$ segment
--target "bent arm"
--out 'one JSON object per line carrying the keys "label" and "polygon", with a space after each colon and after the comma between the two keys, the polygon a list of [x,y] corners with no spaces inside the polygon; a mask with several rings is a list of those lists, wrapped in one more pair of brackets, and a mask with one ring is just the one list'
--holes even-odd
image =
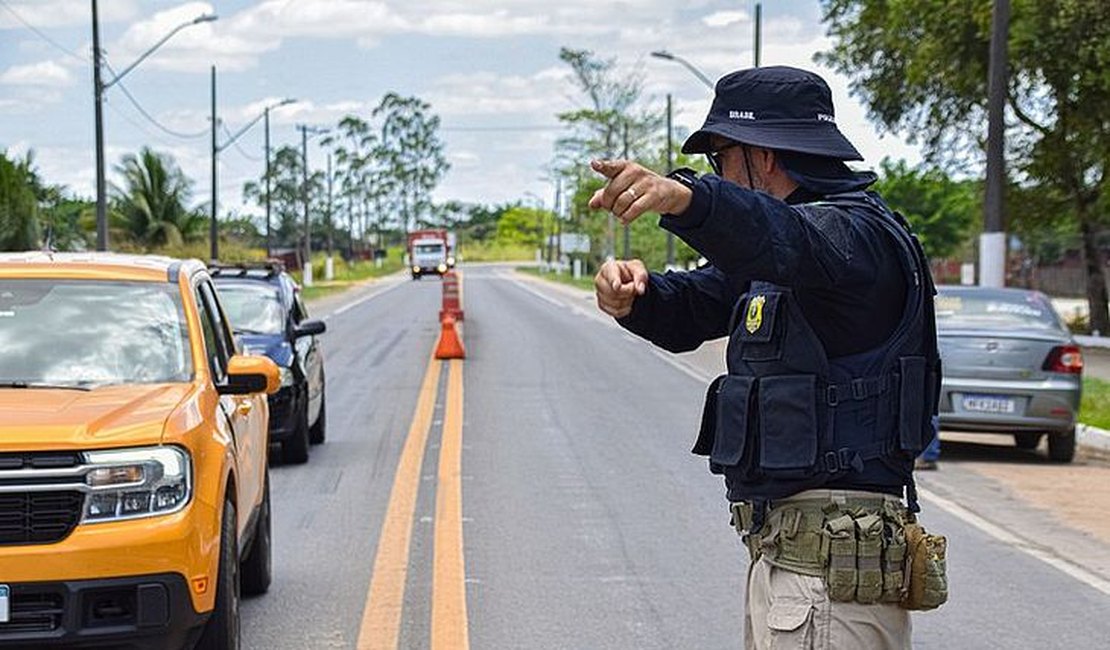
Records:
{"label": "bent arm", "polygon": [[725,275],[711,265],[688,272],[651,273],[647,292],[635,300],[631,314],[616,321],[625,329],[671,352],[683,352],[695,349],[704,342],[727,335],[728,322],[738,295]]}

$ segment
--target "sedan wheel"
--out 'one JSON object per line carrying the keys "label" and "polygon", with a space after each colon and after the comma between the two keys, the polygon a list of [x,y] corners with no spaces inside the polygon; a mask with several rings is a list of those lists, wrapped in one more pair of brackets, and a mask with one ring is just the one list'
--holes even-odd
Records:
{"label": "sedan wheel", "polygon": [[1076,448],[1076,433],[1074,428],[1064,432],[1054,432],[1048,434],[1048,447],[1049,457],[1053,462],[1064,463],[1070,463],[1074,459]]}

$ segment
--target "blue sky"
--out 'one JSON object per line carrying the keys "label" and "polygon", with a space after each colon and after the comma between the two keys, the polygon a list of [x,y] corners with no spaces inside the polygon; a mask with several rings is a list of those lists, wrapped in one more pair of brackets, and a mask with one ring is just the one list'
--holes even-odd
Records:
{"label": "blue sky", "polygon": [[[700,125],[711,98],[706,88],[681,65],[648,57],[651,50],[666,49],[687,59],[713,78],[752,63],[752,2],[641,0],[610,2],[574,0],[409,0],[405,2],[350,0],[243,0],[224,2],[100,0],[101,46],[119,71],[175,26],[204,13],[218,13],[219,21],[185,29],[124,78],[123,85],[162,126],[190,138],[170,136],[146,120],[117,87],[108,90],[105,120],[108,166],[144,145],[172,154],[195,182],[196,203],[210,195],[209,69],[218,66],[218,113],[232,132],[260,113],[263,106],[289,96],[300,101],[271,113],[273,145],[300,144],[295,124],[332,125],[346,113],[368,115],[382,95],[390,91],[422,97],[442,119],[446,154],[453,167],[436,191],[436,199],[494,203],[535,196],[551,205],[554,188],[543,172],[554,155],[556,113],[582,104],[557,53],[561,46],[592,50],[602,57],[616,57],[623,71],[643,73],[646,100],[663,108],[667,92],[675,95],[675,127],[691,130]],[[91,197],[95,182],[90,0],[0,0],[0,147],[20,156],[31,148],[44,178]],[[773,0],[763,3],[763,65],[793,64],[823,72],[833,88],[838,124],[874,167],[884,155],[919,160],[918,150],[895,135],[878,136],[859,102],[849,96],[847,80],[813,64],[813,53],[828,47],[816,0]],[[240,200],[241,185],[262,173],[263,133],[260,124],[220,155],[220,211],[258,212]],[[310,165],[323,168],[325,152],[311,146]],[[472,130],[509,126],[528,130]]]}

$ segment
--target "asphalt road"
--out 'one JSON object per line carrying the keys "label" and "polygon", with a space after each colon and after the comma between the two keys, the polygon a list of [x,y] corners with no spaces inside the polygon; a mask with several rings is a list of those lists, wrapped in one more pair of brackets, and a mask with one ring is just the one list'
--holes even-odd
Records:
{"label": "asphalt road", "polygon": [[[581,293],[523,278],[504,267],[474,267],[464,270],[466,360],[458,382],[445,363],[436,377],[426,373],[438,333],[439,281],[390,279],[321,306],[327,316],[328,442],[314,449],[308,466],[272,466],[276,578],[269,594],[243,602],[246,648],[356,648],[374,647],[375,631],[397,616],[396,648],[457,647],[463,638],[474,648],[742,648],[742,582],[747,564],[741,544],[728,525],[722,485],[690,451],[713,355],[710,350],[677,358],[657,352],[601,317]],[[1106,545],[1062,530],[1018,501],[1001,499],[1001,487],[956,463],[926,479],[925,525],[950,537],[951,601],[938,611],[915,616],[915,648],[1106,648],[1110,633],[1110,554]],[[449,498],[461,483],[461,552],[450,553],[451,529]],[[391,579],[404,590],[396,607],[368,607],[368,593],[387,594]],[[425,414],[427,443],[405,446]],[[440,463],[461,441],[461,471]],[[411,502],[406,510],[403,484],[408,466],[413,467]],[[405,548],[401,572],[389,563],[395,548]],[[463,609],[449,598],[455,581]],[[417,399],[434,378],[428,403]]]}

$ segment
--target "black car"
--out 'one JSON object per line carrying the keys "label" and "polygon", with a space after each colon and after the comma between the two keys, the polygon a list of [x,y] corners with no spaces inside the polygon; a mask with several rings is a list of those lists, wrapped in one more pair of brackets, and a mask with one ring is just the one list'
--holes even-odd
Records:
{"label": "black car", "polygon": [[280,391],[269,397],[270,423],[270,442],[281,444],[283,461],[290,463],[303,463],[308,460],[310,444],[324,443],[326,431],[325,378],[323,356],[319,338],[326,328],[325,322],[309,318],[299,288],[278,262],[246,265],[211,265],[210,272],[220,295],[221,302],[245,352],[266,355],[280,367],[282,380]]}

